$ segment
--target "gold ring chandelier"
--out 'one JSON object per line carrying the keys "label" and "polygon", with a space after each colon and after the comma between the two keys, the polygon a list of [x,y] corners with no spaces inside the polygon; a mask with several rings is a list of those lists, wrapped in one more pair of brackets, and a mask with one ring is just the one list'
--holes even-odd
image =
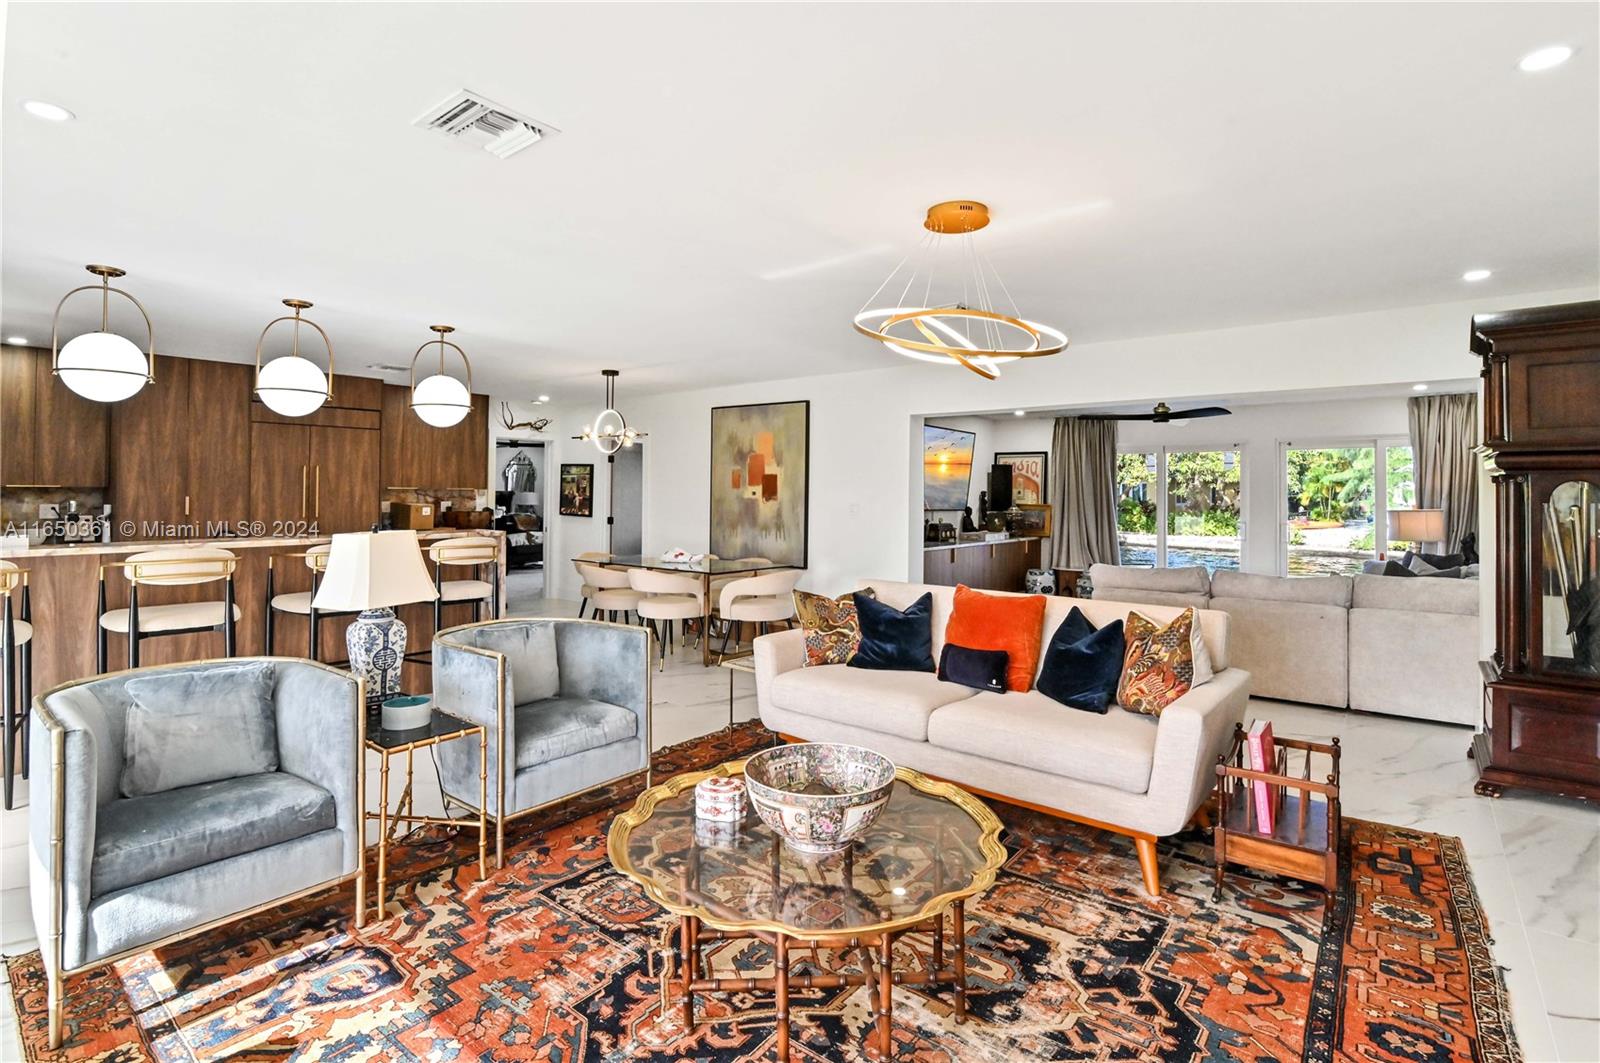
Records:
{"label": "gold ring chandelier", "polygon": [[621,449],[634,446],[637,440],[646,437],[646,433],[629,426],[624,417],[616,408],[615,386],[619,371],[607,369],[602,371],[605,385],[605,406],[591,424],[585,424],[580,435],[571,437],[576,440],[592,442],[601,453],[609,457]]}
{"label": "gold ring chandelier", "polygon": [[[998,273],[977,248],[974,234],[989,224],[988,207],[974,200],[941,201],[928,209],[924,225],[928,233],[916,249],[904,258],[852,320],[856,330],[906,357],[935,364],[961,366],[991,381],[1000,375],[998,365],[1015,360],[1056,354],[1065,349],[1069,338],[1060,330],[1022,317]],[[879,297],[902,281],[898,297],[889,305],[878,303]],[[1010,314],[997,307],[997,295],[1002,296]]]}

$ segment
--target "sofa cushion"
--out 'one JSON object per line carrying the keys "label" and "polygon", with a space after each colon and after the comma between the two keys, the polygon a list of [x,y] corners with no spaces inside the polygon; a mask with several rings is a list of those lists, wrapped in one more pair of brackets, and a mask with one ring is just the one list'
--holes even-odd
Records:
{"label": "sofa cushion", "polygon": [[558,697],[518,704],[514,709],[515,765],[519,771],[635,737],[638,732],[638,716],[627,708],[606,702],[577,697]]}
{"label": "sofa cushion", "polygon": [[777,675],[772,681],[770,695],[773,704],[783,709],[898,736],[917,742],[928,738],[928,717],[939,707],[971,697],[974,692],[969,688],[939,681],[933,673],[862,670],[834,665],[794,669]]}
{"label": "sofa cushion", "polygon": [[[1211,578],[1211,594],[1213,599],[1232,598],[1294,602],[1349,608],[1353,581],[1350,576],[1336,575],[1293,578],[1243,573],[1219,569]],[[1224,608],[1214,603],[1212,608]]]}
{"label": "sofa cushion", "polygon": [[484,625],[475,632],[475,643],[481,648],[504,654],[511,681],[511,699],[515,705],[555,697],[559,692],[559,670],[554,627],[552,623],[518,623]]}
{"label": "sofa cushion", "polygon": [[1104,714],[1115,699],[1125,649],[1124,622],[1119,619],[1097,630],[1076,606],[1051,636],[1036,688],[1053,700],[1072,708]]}
{"label": "sofa cushion", "polygon": [[220,780],[276,771],[278,760],[272,672],[269,664],[262,663],[233,667],[214,667],[149,675],[129,680],[125,688],[130,699],[124,733],[124,763],[119,785],[121,795],[132,798]]}
{"label": "sofa cushion", "polygon": [[1363,575],[1355,577],[1352,598],[1352,609],[1385,609],[1432,613],[1450,613],[1476,616],[1479,611],[1479,583],[1473,580],[1451,579],[1397,579],[1388,577]]}
{"label": "sofa cushion", "polygon": [[1090,567],[1090,578],[1097,596],[1116,598],[1114,594],[1099,594],[1102,589],[1121,588],[1202,595],[1211,593],[1211,578],[1204,566],[1192,566],[1169,568],[1113,565],[1097,563]]}
{"label": "sofa cushion", "polygon": [[903,611],[862,591],[853,595],[862,636],[856,652],[847,663],[848,668],[932,672],[935,668],[932,650],[932,593],[925,593]]}
{"label": "sofa cushion", "polygon": [[1034,675],[1037,669],[1044,635],[1042,630],[1046,599],[1043,595],[1018,596],[986,594],[959,584],[955,589],[953,611],[945,630],[944,643],[975,649],[1004,651],[1008,655],[1007,686],[1011,691],[1026,692],[1032,688]]}
{"label": "sofa cushion", "polygon": [[95,897],[336,827],[335,799],[327,790],[287,772],[271,772],[233,778],[112,801],[97,810],[90,892]]}
{"label": "sofa cushion", "polygon": [[1123,711],[1101,715],[1061,712],[1061,706],[1038,691],[1022,694],[997,694],[986,692],[935,710],[928,721],[928,740],[930,745],[1137,794],[1147,792],[1151,775],[1158,720]]}

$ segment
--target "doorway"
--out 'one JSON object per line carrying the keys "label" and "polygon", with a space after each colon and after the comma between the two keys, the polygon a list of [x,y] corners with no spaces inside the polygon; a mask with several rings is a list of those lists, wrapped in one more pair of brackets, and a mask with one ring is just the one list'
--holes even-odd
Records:
{"label": "doorway", "polygon": [[618,451],[612,458],[611,473],[613,478],[611,501],[611,553],[620,556],[638,555],[642,553],[643,469],[643,446],[636,444]]}
{"label": "doorway", "polygon": [[545,595],[544,567],[546,464],[544,442],[536,440],[505,438],[495,441],[493,476],[495,526],[506,533],[507,560],[506,615],[525,615],[529,605]]}

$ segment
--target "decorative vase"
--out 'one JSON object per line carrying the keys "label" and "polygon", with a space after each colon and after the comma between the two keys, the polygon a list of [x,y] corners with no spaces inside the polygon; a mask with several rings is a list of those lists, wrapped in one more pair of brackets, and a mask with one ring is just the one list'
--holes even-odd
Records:
{"label": "decorative vase", "polygon": [[347,650],[350,670],[365,681],[366,707],[370,712],[380,706],[383,701],[396,695],[400,691],[401,668],[407,637],[406,626],[389,606],[361,611],[347,629]]}
{"label": "decorative vase", "polygon": [[1055,575],[1052,569],[1028,569],[1025,578],[1025,588],[1028,593],[1035,594],[1054,595],[1056,591]]}
{"label": "decorative vase", "polygon": [[1078,598],[1093,598],[1093,584],[1086,569],[1079,576],[1076,583],[1076,594]]}

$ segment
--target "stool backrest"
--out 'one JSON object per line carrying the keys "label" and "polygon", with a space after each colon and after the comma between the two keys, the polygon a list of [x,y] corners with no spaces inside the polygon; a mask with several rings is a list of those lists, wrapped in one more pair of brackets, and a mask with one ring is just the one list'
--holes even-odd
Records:
{"label": "stool backrest", "polygon": [[648,594],[691,595],[700,601],[702,594],[702,583],[700,577],[686,574],[645,569],[628,569],[627,573],[629,584],[633,589]]}
{"label": "stool backrest", "polygon": [[126,558],[122,567],[125,577],[133,584],[146,586],[176,586],[202,584],[231,578],[237,564],[237,556],[224,548],[212,546],[170,547],[136,553]]}
{"label": "stool backrest", "polygon": [[0,559],[0,595],[10,595],[24,580],[26,572],[14,563],[8,560]]}
{"label": "stool backrest", "polygon": [[429,555],[436,565],[477,566],[497,562],[499,545],[496,539],[482,536],[457,536],[434,542],[428,548]]}
{"label": "stool backrest", "polygon": [[304,560],[307,567],[317,574],[322,574],[326,572],[331,549],[331,544],[323,544],[310,547],[305,552]]}
{"label": "stool backrest", "polygon": [[802,569],[782,569],[734,580],[722,586],[718,605],[724,615],[737,604],[739,598],[789,596],[804,573]]}

